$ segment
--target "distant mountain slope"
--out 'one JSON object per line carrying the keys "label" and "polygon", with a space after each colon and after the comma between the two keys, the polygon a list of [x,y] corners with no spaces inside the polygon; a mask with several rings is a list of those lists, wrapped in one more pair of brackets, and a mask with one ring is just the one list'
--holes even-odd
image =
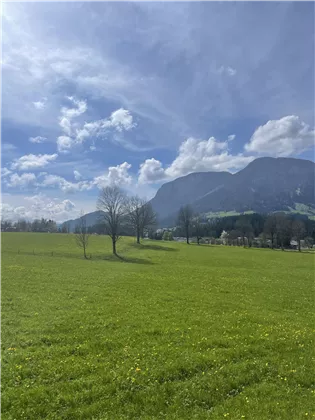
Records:
{"label": "distant mountain slope", "polygon": [[193,173],[162,185],[151,202],[153,207],[160,219],[164,218],[178,210],[180,206],[200,200],[211,192],[221,188],[231,180],[233,176],[230,172],[204,172],[202,173]]}
{"label": "distant mountain slope", "polygon": [[249,164],[246,168],[233,175],[227,172],[215,173],[211,172],[191,174],[163,185],[151,201],[153,208],[159,214],[160,224],[173,225],[178,210],[182,204],[191,204],[194,210],[202,213],[213,212],[223,212],[234,211],[238,212],[253,211],[262,213],[281,210],[288,210],[295,207],[297,203],[315,208],[314,185],[315,163],[307,160],[288,158],[258,158]]}
{"label": "distant mountain slope", "polygon": [[[86,225],[89,227],[90,226],[92,226],[98,223],[100,217],[103,212],[101,211],[94,211],[96,212],[87,213],[84,217],[86,221]],[[75,229],[79,222],[80,217],[76,219],[72,219],[65,222],[63,223],[66,223],[68,228],[70,232],[74,232]],[[61,226],[63,224],[62,222]]]}

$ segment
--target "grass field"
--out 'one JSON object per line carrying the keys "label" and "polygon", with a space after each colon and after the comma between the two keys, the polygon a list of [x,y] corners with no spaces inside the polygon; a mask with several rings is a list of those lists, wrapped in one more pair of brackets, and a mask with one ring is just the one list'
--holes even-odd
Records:
{"label": "grass field", "polygon": [[110,243],[106,237],[91,237],[91,260],[83,260],[80,250],[75,248],[73,235],[60,234],[6,233],[2,238],[2,420],[23,419],[202,419],[295,420],[315,417],[314,290],[314,255],[306,253],[180,244],[170,242],[144,241],[142,246],[137,246],[132,238],[123,238],[117,247],[124,259],[118,260],[110,256]]}

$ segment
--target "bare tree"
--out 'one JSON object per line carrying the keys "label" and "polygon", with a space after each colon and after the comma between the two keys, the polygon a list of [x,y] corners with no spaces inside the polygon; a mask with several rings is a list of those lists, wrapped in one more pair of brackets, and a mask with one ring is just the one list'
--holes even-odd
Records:
{"label": "bare tree", "polygon": [[127,218],[129,224],[133,229],[136,235],[137,243],[140,244],[140,237],[143,237],[144,231],[148,229],[156,224],[156,215],[152,208],[151,204],[137,196],[133,196],[128,199],[126,204]]}
{"label": "bare tree", "polygon": [[117,255],[116,246],[117,242],[121,236],[121,230],[123,218],[126,213],[126,195],[120,188],[116,186],[108,187],[102,189],[99,195],[97,203],[97,209],[103,212],[100,218],[102,223],[104,223],[106,232],[112,241],[112,250],[114,255]]}
{"label": "bare tree", "polygon": [[241,246],[240,245],[238,238],[242,235],[241,234],[238,230],[231,230],[229,233],[229,238],[232,242],[233,245]]}
{"label": "bare tree", "polygon": [[295,220],[292,225],[292,230],[293,238],[294,236],[298,243],[298,249],[300,253],[301,251],[301,240],[305,237],[306,231],[304,222],[300,220]]}
{"label": "bare tree", "polygon": [[192,225],[193,231],[193,235],[195,235],[196,236],[197,244],[200,245],[200,240],[202,239],[203,227],[201,221],[201,219],[199,215],[198,215],[194,217]]}
{"label": "bare tree", "polygon": [[143,236],[145,231],[147,231],[151,228],[157,224],[157,216],[152,207],[151,203],[147,202],[142,206],[141,222],[140,227],[141,225],[141,234],[143,238]]}
{"label": "bare tree", "polygon": [[178,214],[178,225],[184,230],[187,244],[189,244],[189,241],[190,231],[193,219],[193,211],[190,205],[186,205],[181,207]]}
{"label": "bare tree", "polygon": [[280,245],[282,250],[284,250],[284,243],[287,238],[288,238],[289,234],[290,224],[288,218],[283,213],[279,213],[274,216],[275,218],[275,223],[277,238],[279,239]]}
{"label": "bare tree", "polygon": [[75,228],[75,240],[78,247],[83,248],[84,258],[87,259],[86,251],[88,246],[90,234],[89,235],[87,227],[86,218],[82,211],[80,216],[79,221]]}
{"label": "bare tree", "polygon": [[235,229],[237,229],[240,233],[242,238],[244,249],[246,246],[246,237],[249,245],[251,245],[251,241],[253,234],[253,229],[251,224],[245,217],[241,217],[236,223],[235,225]]}
{"label": "bare tree", "polygon": [[313,248],[314,241],[312,237],[309,236],[305,238],[305,243],[308,248],[311,249]]}
{"label": "bare tree", "polygon": [[264,230],[266,234],[270,237],[271,241],[272,248],[274,248],[274,241],[276,237],[277,231],[277,220],[274,214],[270,216],[268,216],[264,225]]}

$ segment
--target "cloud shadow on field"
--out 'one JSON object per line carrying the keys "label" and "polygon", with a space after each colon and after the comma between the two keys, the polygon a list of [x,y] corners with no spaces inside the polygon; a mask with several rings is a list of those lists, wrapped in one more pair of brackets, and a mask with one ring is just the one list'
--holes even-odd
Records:
{"label": "cloud shadow on field", "polygon": [[130,245],[133,247],[144,250],[164,251],[178,251],[178,249],[170,247],[158,245],[150,245],[136,244],[137,243]]}

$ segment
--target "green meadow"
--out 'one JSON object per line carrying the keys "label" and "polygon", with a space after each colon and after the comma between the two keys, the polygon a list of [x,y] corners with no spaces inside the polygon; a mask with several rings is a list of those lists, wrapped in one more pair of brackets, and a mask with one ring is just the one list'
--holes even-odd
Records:
{"label": "green meadow", "polygon": [[314,254],[219,246],[201,246],[159,241],[145,241],[138,247],[133,238],[122,238],[117,245],[121,259],[112,256],[109,239],[103,236],[91,236],[88,252],[93,258],[84,260],[80,249],[76,248],[73,235],[32,233],[2,233],[2,420],[75,419],[168,419],[293,420],[315,418],[314,285]]}

